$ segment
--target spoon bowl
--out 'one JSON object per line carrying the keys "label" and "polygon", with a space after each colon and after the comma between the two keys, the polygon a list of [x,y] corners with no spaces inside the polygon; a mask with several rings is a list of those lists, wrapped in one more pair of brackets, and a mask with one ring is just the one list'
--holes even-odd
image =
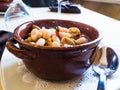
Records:
{"label": "spoon bowl", "polygon": [[117,55],[113,49],[109,47],[105,47],[105,46],[101,48],[96,51],[95,58],[96,59],[93,65],[92,64],[93,69],[100,77],[98,84],[97,90],[105,90],[106,86],[105,83],[106,85],[106,77],[111,75],[117,71],[119,64],[119,60]]}

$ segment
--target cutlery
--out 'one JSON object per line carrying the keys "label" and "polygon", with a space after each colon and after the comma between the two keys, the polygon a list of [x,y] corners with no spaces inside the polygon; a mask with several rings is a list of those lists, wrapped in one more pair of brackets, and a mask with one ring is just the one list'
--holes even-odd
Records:
{"label": "cutlery", "polygon": [[117,55],[113,49],[109,47],[103,46],[105,47],[98,48],[96,53],[97,53],[95,57],[96,57],[96,59],[93,65],[92,64],[93,71],[99,75],[99,78],[97,90],[106,90],[106,77],[112,75],[115,71],[116,73],[116,71],[118,68],[119,64],[119,60]]}

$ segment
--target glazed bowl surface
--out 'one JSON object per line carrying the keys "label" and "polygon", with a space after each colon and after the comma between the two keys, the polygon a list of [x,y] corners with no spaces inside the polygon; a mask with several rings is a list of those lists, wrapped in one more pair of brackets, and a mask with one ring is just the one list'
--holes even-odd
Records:
{"label": "glazed bowl surface", "polygon": [[[11,39],[7,41],[6,46],[8,50],[23,61],[25,65],[28,69],[30,71],[37,76],[44,79],[51,80],[66,80],[74,78],[81,75],[90,67],[93,62],[91,59],[92,56],[96,48],[102,39],[101,34],[98,30],[91,26],[80,22],[71,21],[67,20],[49,19],[45,19],[43,20],[36,20],[33,22],[31,21],[24,23],[16,28],[14,32],[14,37]],[[87,43],[82,44],[73,46],[74,47],[60,47],[42,46],[36,45],[29,43],[25,41],[26,35],[28,35],[29,32],[30,34],[33,25],[36,25],[40,27],[53,28],[57,26],[62,26],[67,28],[72,27],[76,27],[80,29],[81,31],[81,32],[90,37],[91,41]],[[15,45],[17,42],[18,46]]]}

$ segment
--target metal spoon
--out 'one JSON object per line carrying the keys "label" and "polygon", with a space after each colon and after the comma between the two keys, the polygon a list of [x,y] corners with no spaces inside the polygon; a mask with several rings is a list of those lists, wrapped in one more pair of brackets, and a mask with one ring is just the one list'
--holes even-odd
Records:
{"label": "metal spoon", "polygon": [[99,76],[99,80],[97,90],[106,90],[106,77],[109,76],[114,73],[117,69],[119,64],[119,60],[117,55],[113,49],[109,47],[103,47],[99,49],[98,49],[95,55],[95,61],[92,67],[93,67],[93,69],[98,75],[99,73],[100,78]]}

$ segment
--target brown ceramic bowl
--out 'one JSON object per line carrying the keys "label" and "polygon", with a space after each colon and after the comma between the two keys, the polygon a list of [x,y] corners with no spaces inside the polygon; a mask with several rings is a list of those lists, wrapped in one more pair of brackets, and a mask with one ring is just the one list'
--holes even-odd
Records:
{"label": "brown ceramic bowl", "polygon": [[[78,76],[82,74],[89,68],[93,61],[91,61],[91,58],[93,54],[101,39],[101,35],[99,31],[92,27],[88,25],[78,22],[64,20],[60,20],[48,19],[46,20],[37,20],[33,22],[27,22],[17,27],[14,32],[14,38],[8,41],[7,41],[6,45],[9,51],[19,58],[21,58],[27,68],[38,77],[50,80],[65,80],[73,78]],[[62,26],[67,28],[72,27],[78,27],[81,31],[83,33],[88,36],[89,36],[92,41],[84,44],[73,46],[75,47],[59,47],[41,46],[36,46],[32,44],[26,42],[24,39],[29,32],[31,31],[33,24],[37,25],[41,27],[45,26],[45,27],[49,28],[50,27]],[[16,48],[15,43],[18,43],[19,47],[17,47]]]}

